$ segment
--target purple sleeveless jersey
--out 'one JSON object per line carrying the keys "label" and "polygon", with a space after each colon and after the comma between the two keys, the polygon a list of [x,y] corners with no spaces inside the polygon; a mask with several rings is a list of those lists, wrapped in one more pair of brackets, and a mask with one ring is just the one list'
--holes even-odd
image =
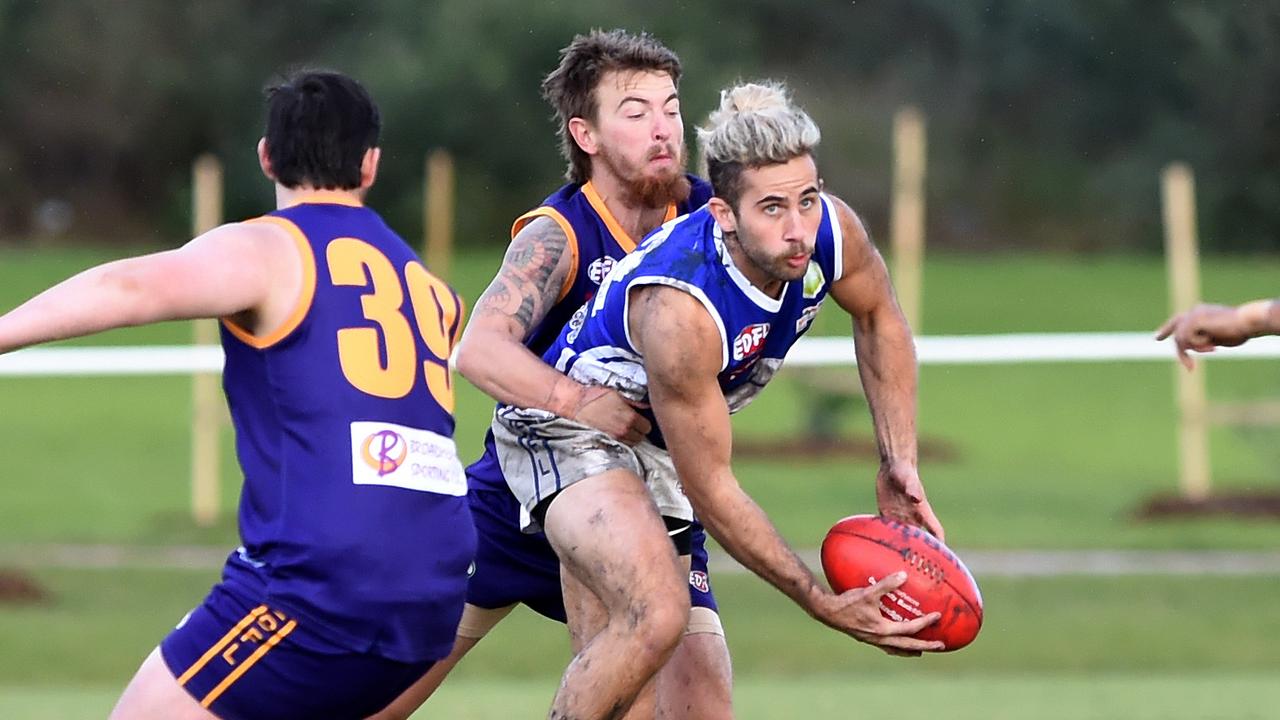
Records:
{"label": "purple sleeveless jersey", "polygon": [[223,321],[224,381],[245,481],[238,515],[243,547],[228,559],[224,579],[312,627],[323,628],[327,641],[341,648],[407,662],[438,659],[449,653],[463,606],[468,568],[474,556],[475,532],[466,497],[466,480],[454,448],[453,389],[447,363],[461,323],[462,308],[456,293],[424,269],[416,254],[372,210],[324,193],[254,221],[275,223],[292,234],[305,261],[303,299],[283,328],[266,337],[254,337],[228,321]]}

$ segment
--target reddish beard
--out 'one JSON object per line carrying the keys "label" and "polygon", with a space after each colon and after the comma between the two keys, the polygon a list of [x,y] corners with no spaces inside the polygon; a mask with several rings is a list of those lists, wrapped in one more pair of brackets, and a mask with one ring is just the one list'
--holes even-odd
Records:
{"label": "reddish beard", "polygon": [[682,202],[688,198],[691,192],[691,184],[684,172],[684,148],[666,147],[652,149],[646,156],[646,162],[661,154],[666,154],[675,159],[670,170],[657,175],[646,174],[642,169],[637,169],[624,159],[615,155],[607,149],[601,148],[601,158],[623,185],[623,200],[629,205],[651,208],[662,208]]}

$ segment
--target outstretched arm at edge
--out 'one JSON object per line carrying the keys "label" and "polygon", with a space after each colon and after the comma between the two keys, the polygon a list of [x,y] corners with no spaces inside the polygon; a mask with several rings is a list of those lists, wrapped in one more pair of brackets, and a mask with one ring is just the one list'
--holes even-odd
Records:
{"label": "outstretched arm at edge", "polygon": [[0,353],[40,343],[82,336],[120,327],[141,325],[160,321],[235,316],[245,328],[272,328],[278,314],[280,322],[296,298],[302,277],[301,262],[294,241],[283,229],[267,223],[235,223],[217,227],[177,249],[109,262],[82,272],[37,295],[0,318]]}

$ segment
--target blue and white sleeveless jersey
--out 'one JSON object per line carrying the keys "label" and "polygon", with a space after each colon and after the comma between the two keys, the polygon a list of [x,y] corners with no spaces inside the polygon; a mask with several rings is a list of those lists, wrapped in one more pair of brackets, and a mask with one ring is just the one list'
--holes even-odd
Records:
{"label": "blue and white sleeveless jersey", "polygon": [[[647,238],[632,254],[619,261],[592,301],[581,307],[542,358],[579,382],[613,387],[630,400],[648,403],[648,382],[642,359],[630,337],[628,317],[630,290],[643,285],[667,285],[691,294],[707,309],[719,331],[721,366],[718,379],[732,413],[748,405],[778,370],[788,350],[812,323],[832,284],[842,275],[843,236],[832,200],[821,194],[822,213],[815,250],[804,278],[786,283],[776,299],[752,285],[734,264],[715,219],[706,207],[666,223]],[[661,447],[665,447],[656,425],[650,438]],[[688,338],[672,337],[670,343],[688,342]]]}

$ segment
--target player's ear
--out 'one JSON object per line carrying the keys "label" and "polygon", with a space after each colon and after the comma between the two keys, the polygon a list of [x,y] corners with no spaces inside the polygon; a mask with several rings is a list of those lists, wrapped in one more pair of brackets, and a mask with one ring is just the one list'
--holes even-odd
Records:
{"label": "player's ear", "polygon": [[367,149],[362,159],[361,168],[361,180],[360,189],[366,189],[372,186],[375,181],[380,161],[381,151],[378,146]]}
{"label": "player's ear", "polygon": [[589,155],[594,155],[598,153],[598,144],[594,130],[585,119],[578,117],[572,117],[568,123],[568,130],[571,136],[580,149]]}
{"label": "player's ear", "polygon": [[266,137],[262,137],[257,144],[257,153],[261,170],[266,177],[273,182],[277,180],[271,165],[271,162],[268,153]]}
{"label": "player's ear", "polygon": [[722,232],[728,233],[737,231],[737,219],[732,208],[726,201],[721,198],[713,196],[708,202],[708,208],[716,221]]}

